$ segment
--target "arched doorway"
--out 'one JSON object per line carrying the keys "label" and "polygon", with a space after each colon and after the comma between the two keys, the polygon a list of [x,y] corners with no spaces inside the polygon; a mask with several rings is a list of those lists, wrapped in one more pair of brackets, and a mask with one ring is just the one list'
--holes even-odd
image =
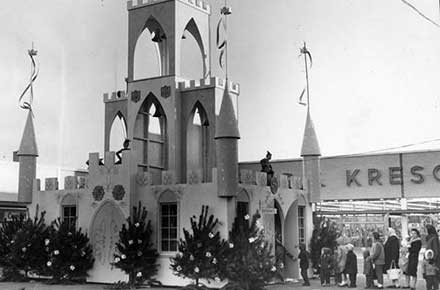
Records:
{"label": "arched doorway", "polygon": [[[291,253],[295,258],[298,254],[298,250],[296,246],[299,242],[298,229],[298,201],[294,201],[291,205],[286,214],[284,222],[284,245],[287,251]],[[298,261],[294,261],[288,258],[287,257],[284,270],[285,278],[299,278],[299,272]]]}
{"label": "arched doorway", "polygon": [[125,220],[123,213],[115,203],[111,201],[105,201],[95,213],[92,224],[91,222],[89,235],[95,260],[94,266],[90,273],[89,281],[96,282],[116,282],[120,280],[123,281],[127,279],[127,277],[123,272],[112,267],[110,263],[113,261],[113,256],[115,252],[115,245],[119,238],[119,232]]}

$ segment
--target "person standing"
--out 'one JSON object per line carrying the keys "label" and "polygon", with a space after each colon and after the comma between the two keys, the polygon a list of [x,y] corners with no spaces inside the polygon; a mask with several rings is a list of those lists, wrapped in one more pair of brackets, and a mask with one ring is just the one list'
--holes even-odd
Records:
{"label": "person standing", "polygon": [[306,250],[306,248],[305,244],[301,243],[300,243],[299,247],[300,251],[298,258],[300,261],[301,276],[303,277],[304,283],[301,285],[306,286],[310,286],[308,275],[307,270],[308,272],[309,264],[309,254]]}
{"label": "person standing", "polygon": [[417,229],[413,228],[410,233],[411,238],[410,239],[410,243],[408,247],[408,264],[406,272],[404,273],[407,277],[407,283],[411,289],[411,290],[415,290],[417,279],[417,274],[418,260],[419,254],[422,244],[420,237],[420,233]]}
{"label": "person standing", "polygon": [[[429,224],[426,225],[426,230],[428,234],[426,238],[426,250],[432,250],[433,254],[432,261],[437,268],[438,269],[440,269],[440,244],[438,235],[436,230],[433,225]],[[439,282],[438,275],[435,275],[432,279],[433,286],[435,290],[439,289]]]}
{"label": "person standing", "polygon": [[375,269],[375,273],[377,277],[377,288],[379,289],[383,289],[383,267],[385,263],[385,258],[384,249],[378,232],[373,232],[373,238],[372,253],[370,257],[370,258],[374,265]]}
{"label": "person standing", "polygon": [[324,287],[330,286],[330,271],[332,267],[333,266],[331,253],[331,249],[326,247],[322,247],[321,252],[322,252],[320,262],[321,262],[320,273],[321,282],[321,286]]}
{"label": "person standing", "polygon": [[338,245],[336,250],[335,257],[335,283],[339,286],[343,286],[347,285],[347,281],[346,276],[344,272],[346,262],[346,258],[347,250],[345,246],[344,239],[345,241],[344,236],[340,236],[337,240]]}
{"label": "person standing", "polygon": [[[388,237],[384,245],[385,263],[383,269],[385,274],[386,272],[387,274],[387,270],[394,266],[395,268],[399,268],[398,264],[399,260],[400,242],[400,241],[397,236],[395,231],[393,228],[389,228],[388,231]],[[390,285],[386,288],[400,288],[399,283],[399,279],[396,279],[392,280],[392,285]]]}
{"label": "person standing", "polygon": [[353,251],[354,247],[351,243],[346,245],[347,251],[347,255],[344,273],[348,275],[350,282],[351,283],[347,286],[350,288],[356,288],[356,278],[358,270],[357,267],[357,258],[354,252]]}
{"label": "person standing", "polygon": [[426,283],[426,289],[429,290],[436,290],[436,282],[439,268],[435,265],[434,256],[434,252],[430,249],[429,249],[425,252],[424,257],[424,259],[422,263],[422,270],[423,278],[425,279]]}

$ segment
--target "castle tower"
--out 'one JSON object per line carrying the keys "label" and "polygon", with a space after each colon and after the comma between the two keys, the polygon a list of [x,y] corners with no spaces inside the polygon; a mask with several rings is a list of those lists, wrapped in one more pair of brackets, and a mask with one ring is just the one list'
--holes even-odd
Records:
{"label": "castle tower", "polygon": [[310,114],[310,110],[308,110],[307,115],[305,127],[302,147],[301,151],[301,155],[303,158],[303,180],[304,188],[308,195],[308,200],[312,203],[320,201],[320,189],[321,185],[320,180],[320,158],[321,154],[317,136],[315,130]]}
{"label": "castle tower", "polygon": [[29,110],[22,138],[19,149],[17,153],[19,164],[19,180],[18,197],[18,201],[31,203],[32,201],[33,182],[36,177],[36,160],[38,156],[38,152],[33,121],[32,112]]}
{"label": "castle tower", "polygon": [[229,93],[228,80],[226,84],[222,100],[219,115],[217,116],[216,127],[216,132],[215,136],[216,144],[217,170],[218,195],[224,197],[231,197],[236,196],[238,183],[238,140],[240,136],[236,117],[231,97]]}

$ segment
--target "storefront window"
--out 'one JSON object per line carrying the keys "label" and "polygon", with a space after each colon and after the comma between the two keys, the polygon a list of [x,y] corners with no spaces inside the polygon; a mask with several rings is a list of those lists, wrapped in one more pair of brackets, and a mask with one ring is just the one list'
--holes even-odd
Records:
{"label": "storefront window", "polygon": [[301,243],[305,243],[305,207],[303,206],[298,206],[298,223],[299,241]]}

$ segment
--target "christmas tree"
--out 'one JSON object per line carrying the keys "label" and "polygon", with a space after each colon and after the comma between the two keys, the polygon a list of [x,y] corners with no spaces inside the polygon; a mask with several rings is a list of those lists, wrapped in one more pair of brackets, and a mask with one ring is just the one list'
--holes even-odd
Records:
{"label": "christmas tree", "polygon": [[278,274],[278,270],[275,264],[275,260],[272,254],[272,245],[265,240],[264,231],[259,221],[261,215],[257,212],[251,219],[249,215],[241,216],[236,217],[233,224],[232,230],[229,235],[229,246],[226,265],[227,269],[227,278],[232,282],[225,286],[225,289],[233,289],[258,290],[262,289],[266,282],[272,279]]}
{"label": "christmas tree", "polygon": [[322,248],[325,247],[333,249],[337,246],[336,240],[338,235],[338,231],[336,223],[329,220],[329,219],[322,217],[316,217],[314,220],[314,227],[311,238],[310,243],[310,251],[311,255],[312,267],[319,272],[319,267],[321,251]]}
{"label": "christmas tree", "polygon": [[67,283],[75,281],[78,282],[83,282],[87,276],[87,271],[93,267],[94,259],[93,260],[92,249],[87,234],[82,233],[81,228],[77,229],[71,223],[57,219],[50,228],[50,235],[44,241],[44,248],[47,255],[47,258],[44,264],[46,274],[52,276],[52,282],[57,283]]}
{"label": "christmas tree", "polygon": [[15,242],[15,237],[17,232],[22,229],[26,219],[24,214],[20,214],[19,216],[11,216],[9,219],[5,218],[3,222],[0,227],[0,265],[3,270],[3,275],[2,280],[13,281],[22,280],[23,276],[19,273],[19,269],[12,263],[12,253],[10,248],[11,244]]}
{"label": "christmas tree", "polygon": [[219,237],[220,235],[216,228],[218,224],[218,219],[214,219],[214,215],[208,216],[208,206],[202,206],[202,210],[198,219],[194,216],[190,218],[192,234],[184,228],[184,239],[180,239],[179,246],[179,251],[177,255],[171,259],[171,267],[175,274],[179,276],[196,280],[194,285],[188,285],[186,289],[202,289],[206,287],[199,285],[199,280],[202,279],[220,281],[225,277],[225,252],[227,248],[227,242]]}
{"label": "christmas tree", "polygon": [[[4,225],[2,225],[2,244],[8,245],[5,255],[1,257],[1,263],[5,268],[6,277],[5,278],[13,280],[26,280],[29,274],[33,273],[38,275],[43,273],[46,254],[44,250],[44,241],[49,235],[48,227],[45,224],[44,220],[45,212],[42,212],[38,217],[38,209],[34,219],[29,218],[25,219],[24,217],[13,218],[9,221],[5,221]],[[12,234],[12,230],[16,230],[16,232]]]}
{"label": "christmas tree", "polygon": [[132,286],[141,284],[148,280],[152,283],[152,278],[157,272],[157,266],[156,261],[158,254],[151,241],[152,231],[151,221],[146,222],[147,213],[146,208],[141,206],[141,202],[139,202],[138,207],[133,207],[133,212],[132,216],[127,218],[127,226],[125,223],[119,233],[120,240],[116,244],[117,252],[114,256],[114,261],[112,264],[129,275],[129,285]]}

